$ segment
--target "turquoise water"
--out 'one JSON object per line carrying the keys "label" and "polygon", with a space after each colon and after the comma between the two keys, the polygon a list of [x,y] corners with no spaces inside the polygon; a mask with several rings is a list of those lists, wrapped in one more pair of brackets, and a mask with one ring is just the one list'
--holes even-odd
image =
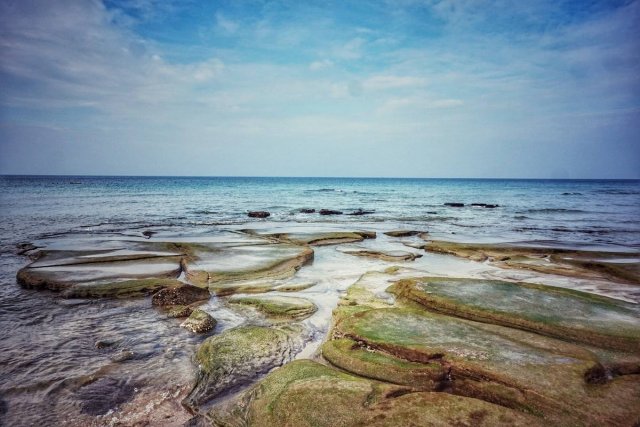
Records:
{"label": "turquoise water", "polygon": [[[248,210],[268,210],[272,214],[268,220],[282,222],[381,222],[425,228],[436,234],[457,235],[457,239],[539,240],[572,244],[613,245],[625,248],[640,248],[640,181],[415,179],[303,178],[179,177],[30,177],[0,176],[0,230],[3,250],[11,250],[16,243],[52,233],[62,233],[74,230],[105,232],[138,227],[205,227],[246,222]],[[326,216],[299,213],[299,208],[332,209],[343,211],[346,215]],[[348,216],[358,208],[375,212],[364,216]],[[493,209],[467,206],[472,203],[499,204]],[[448,202],[459,202],[468,205],[462,208],[443,206]]]}

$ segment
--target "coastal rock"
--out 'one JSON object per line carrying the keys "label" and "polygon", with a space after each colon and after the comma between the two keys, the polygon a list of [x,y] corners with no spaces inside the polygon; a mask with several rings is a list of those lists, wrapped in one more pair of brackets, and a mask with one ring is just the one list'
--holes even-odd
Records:
{"label": "coastal rock", "polygon": [[448,202],[444,203],[444,206],[451,207],[464,207],[465,205],[464,203],[456,202]]}
{"label": "coastal rock", "polygon": [[147,230],[142,232],[142,235],[148,239],[157,233],[158,232]]}
{"label": "coastal rock", "polygon": [[171,307],[167,313],[167,317],[172,318],[183,318],[188,317],[192,314],[193,310],[193,308],[188,306],[182,305],[176,305],[174,306],[169,306]]}
{"label": "coastal rock", "polygon": [[302,208],[301,210],[300,208],[300,213],[308,214],[315,213],[316,211],[316,209],[308,208]]}
{"label": "coastal rock", "polygon": [[185,285],[179,286],[180,287],[166,288],[161,290],[154,294],[152,298],[152,305],[157,306],[188,305],[196,302],[208,300],[211,295],[208,289],[205,289],[190,285]]}
{"label": "coastal rock", "polygon": [[269,212],[265,211],[249,211],[247,215],[252,218],[266,218],[270,216],[271,215]]}
{"label": "coastal rock", "polygon": [[319,211],[320,215],[326,216],[329,215],[342,215],[343,213],[342,211],[327,209],[322,209]]}
{"label": "coastal rock", "polygon": [[361,241],[365,239],[376,239],[376,232],[370,231],[328,231],[306,232],[295,232],[297,231],[276,233],[258,234],[255,230],[241,230],[248,234],[275,239],[283,243],[299,245],[322,246],[346,243],[352,243]]}
{"label": "coastal rock", "polygon": [[210,337],[203,342],[198,349],[195,357],[200,369],[197,382],[192,390],[182,403],[189,408],[196,408],[205,402],[214,398],[223,392],[239,385],[246,384],[260,375],[290,360],[292,342],[289,334],[279,329],[255,326],[244,326],[228,330],[218,335]]}
{"label": "coastal rock", "polygon": [[268,317],[276,319],[303,319],[313,314],[317,309],[316,305],[307,299],[295,297],[266,295],[251,297],[246,296],[238,297],[233,297],[229,299],[229,303],[253,306]]}
{"label": "coastal rock", "polygon": [[[632,352],[640,352],[640,309],[637,305],[578,291],[534,284],[472,279],[421,277],[422,278],[400,280],[388,290],[396,295],[410,299],[434,311],[468,319],[511,327],[550,336],[606,348]],[[509,300],[509,304],[502,303]]]}
{"label": "coastal rock", "polygon": [[214,329],[217,323],[217,321],[210,315],[202,309],[194,309],[189,316],[180,326],[192,332],[197,333],[202,333],[210,331]]}
{"label": "coastal rock", "polygon": [[[640,255],[636,253],[630,253],[599,251],[589,251],[551,247],[504,244],[465,243],[430,240],[423,249],[430,252],[449,254],[482,262],[487,260],[501,268],[530,270],[543,273],[590,279],[602,279],[623,283],[640,284]],[[625,262],[618,262],[622,258]]]}
{"label": "coastal rock", "polygon": [[375,382],[346,373],[310,360],[296,360],[272,372],[257,385],[237,398],[211,410],[208,415],[215,425],[240,425],[322,427],[345,426],[408,426],[412,425],[463,426],[540,426],[545,423],[531,415],[475,399],[443,393],[422,392],[402,386]]}
{"label": "coastal rock", "polygon": [[423,231],[409,230],[392,230],[390,231],[384,232],[385,235],[392,237],[408,237],[417,235],[423,233],[427,233]]}
{"label": "coastal rock", "polygon": [[115,282],[99,283],[86,283],[70,284],[62,292],[62,296],[66,298],[96,298],[100,297],[107,298],[129,298],[137,296],[145,296],[161,289],[178,286],[182,283],[174,279],[162,278],[156,279],[149,279],[127,280]]}

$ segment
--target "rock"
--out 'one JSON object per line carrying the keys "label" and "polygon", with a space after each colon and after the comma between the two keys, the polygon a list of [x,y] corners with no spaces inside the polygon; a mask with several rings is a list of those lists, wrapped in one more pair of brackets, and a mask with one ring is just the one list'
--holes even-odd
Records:
{"label": "rock", "polygon": [[76,391],[75,395],[80,404],[80,412],[93,416],[106,414],[110,410],[116,409],[120,405],[132,399],[135,394],[136,387],[124,380],[121,380],[107,377],[100,378],[95,381],[88,384]]}
{"label": "rock", "polygon": [[112,361],[118,363],[133,359],[135,357],[135,353],[133,351],[125,349],[114,355],[111,358]]}
{"label": "rock", "polygon": [[319,213],[324,216],[331,215],[342,215],[343,213],[342,211],[326,209],[321,209]]}
{"label": "rock", "polygon": [[156,232],[155,231],[145,230],[147,231],[143,231],[142,234],[144,236],[147,238],[149,238],[156,234]]}
{"label": "rock", "polygon": [[32,251],[38,248],[38,247],[32,244],[27,242],[28,243],[20,243],[16,245],[16,250],[17,248],[16,254],[19,255],[24,255],[31,251]]}
{"label": "rock", "polygon": [[464,207],[465,205],[464,203],[454,202],[448,202],[443,204],[445,205],[443,206],[454,207]]}
{"label": "rock", "polygon": [[172,318],[183,318],[188,317],[192,314],[193,310],[191,307],[183,305],[178,305],[174,306],[171,306],[171,308],[167,313],[167,317]]}
{"label": "rock", "polygon": [[338,231],[298,232],[287,232],[267,234],[259,234],[251,230],[242,230],[245,232],[265,237],[276,239],[284,243],[299,245],[321,246],[357,242],[367,239],[372,239],[376,238],[376,232],[368,231]]}
{"label": "rock", "polygon": [[229,303],[247,305],[252,306],[269,317],[279,319],[302,319],[308,317],[317,311],[317,306],[307,299],[295,297],[266,295],[252,297],[233,297],[229,299]]}
{"label": "rock", "polygon": [[188,305],[200,301],[204,301],[209,299],[211,295],[208,289],[205,289],[190,285],[184,285],[172,288],[166,288],[159,291],[152,296],[152,305],[157,306]]}
{"label": "rock", "polygon": [[302,208],[301,210],[300,208],[300,213],[308,214],[317,212],[316,211],[316,209],[308,208]]}
{"label": "rock", "polygon": [[408,237],[417,235],[421,233],[427,233],[423,231],[409,230],[394,230],[390,231],[384,232],[384,234],[392,237]]}
{"label": "rock", "polygon": [[445,393],[422,392],[407,387],[370,381],[313,361],[304,359],[294,361],[273,371],[257,385],[232,401],[213,409],[208,414],[214,425],[258,425],[266,427],[295,426],[305,427],[362,426],[522,426],[542,426],[544,422],[532,415],[479,400]]}
{"label": "rock", "polygon": [[71,285],[62,291],[62,296],[66,298],[91,298],[102,297],[119,298],[149,295],[156,291],[181,285],[181,282],[174,279],[162,278],[156,279],[143,279],[127,280],[118,282],[98,283],[81,283]]}
{"label": "rock", "polygon": [[361,209],[357,209],[357,210],[348,214],[349,215],[354,216],[358,216],[372,214],[376,212],[374,211],[365,210]]}
{"label": "rock", "polygon": [[99,340],[95,342],[95,348],[98,349],[104,349],[112,346],[116,344],[116,342],[114,341],[103,340]]}
{"label": "rock", "polygon": [[202,333],[210,331],[214,329],[217,323],[217,322],[213,317],[203,310],[199,309],[194,309],[191,314],[180,326],[195,333]]}
{"label": "rock", "polygon": [[248,211],[248,216],[252,218],[266,218],[270,216],[270,213],[266,211],[250,211],[249,213]]}
{"label": "rock", "polygon": [[422,277],[422,278],[400,280],[390,288],[390,292],[416,302],[431,310],[473,320],[501,325],[533,332],[544,335],[606,348],[632,352],[640,352],[640,309],[637,305],[578,291],[534,284],[474,279]]}
{"label": "rock", "polygon": [[223,392],[247,383],[256,377],[290,360],[292,343],[289,334],[278,329],[256,326],[243,326],[224,331],[220,334],[208,338],[201,344],[196,353],[195,358],[200,368],[197,382],[192,390],[182,403],[189,408],[196,408],[203,403],[214,398]]}

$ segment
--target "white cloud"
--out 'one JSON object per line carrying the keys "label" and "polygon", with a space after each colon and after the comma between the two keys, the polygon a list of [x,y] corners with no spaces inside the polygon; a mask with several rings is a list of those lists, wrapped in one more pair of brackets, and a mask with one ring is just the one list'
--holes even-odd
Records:
{"label": "white cloud", "polygon": [[386,75],[377,75],[379,76],[374,76],[367,79],[363,82],[363,88],[367,90],[382,90],[404,88],[418,88],[426,85],[426,78],[421,77]]}

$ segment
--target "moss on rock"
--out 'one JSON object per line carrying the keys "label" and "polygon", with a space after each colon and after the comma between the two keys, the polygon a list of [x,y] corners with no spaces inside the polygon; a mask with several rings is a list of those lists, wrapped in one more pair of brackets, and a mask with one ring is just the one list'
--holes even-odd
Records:
{"label": "moss on rock", "polygon": [[309,300],[302,298],[283,296],[261,295],[262,296],[250,297],[245,296],[239,297],[233,297],[229,299],[229,303],[252,306],[269,317],[279,319],[301,319],[311,316],[318,308]]}

